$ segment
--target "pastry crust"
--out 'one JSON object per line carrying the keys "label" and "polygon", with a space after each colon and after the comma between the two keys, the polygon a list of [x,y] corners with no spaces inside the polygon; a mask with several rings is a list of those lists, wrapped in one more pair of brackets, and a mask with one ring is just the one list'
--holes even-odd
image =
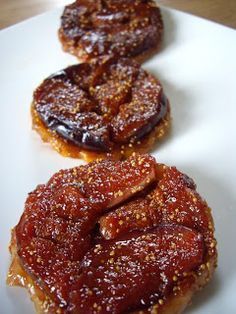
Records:
{"label": "pastry crust", "polygon": [[[214,227],[210,208],[197,192],[194,182],[175,168],[156,163],[154,159],[146,154],[132,157],[124,162],[102,161],[58,172],[44,185],[38,186],[36,190],[29,194],[23,214],[17,226],[13,229],[10,249],[12,260],[7,279],[9,285],[19,285],[28,289],[38,313],[109,313],[149,313],[174,314],[182,313],[196,292],[207,284],[213,275],[217,260],[216,241],[214,237]],[[106,288],[107,281],[114,289],[114,293]],[[120,293],[121,288],[123,301],[114,297]],[[132,293],[128,296],[130,281],[132,285]],[[121,283],[127,280],[123,289]],[[100,226],[100,232],[96,226],[98,222]],[[108,307],[104,308],[105,299]],[[94,295],[93,291],[100,291]],[[143,296],[139,294],[143,290]]]}
{"label": "pastry crust", "polygon": [[[43,141],[50,143],[54,149],[64,156],[83,159],[88,161],[107,158],[116,160],[128,158],[133,152],[144,153],[149,152],[153,146],[157,142],[167,133],[170,126],[170,105],[158,80],[144,70],[135,62],[128,59],[108,59],[103,63],[96,60],[93,65],[86,63],[70,67],[48,78],[36,89],[31,109],[33,127],[40,135]],[[77,127],[78,123],[83,123],[84,119],[93,115],[93,119],[86,126]],[[99,125],[97,129],[93,127],[95,117]],[[100,89],[104,89],[99,96],[93,93]],[[81,81],[73,81],[77,75],[81,75]],[[83,143],[84,139],[89,138],[89,143]],[[81,138],[76,142],[72,141],[79,136]],[[58,131],[63,126],[63,134]],[[111,74],[114,65],[117,69]],[[90,69],[83,73],[85,67]],[[83,87],[79,84],[88,84]],[[129,132],[129,137],[125,138]],[[122,69],[123,73],[118,72]],[[58,88],[59,84],[63,85]],[[93,130],[89,131],[92,126]]]}
{"label": "pastry crust", "polygon": [[153,0],[143,1],[139,0],[125,1],[124,0],[113,2],[109,0],[92,2],[80,0],[66,6],[61,18],[61,26],[58,33],[64,51],[68,52],[76,56],[80,60],[86,62],[96,57],[103,55],[114,55],[118,57],[130,57],[142,62],[159,49],[162,38],[163,28],[163,23],[160,11]]}

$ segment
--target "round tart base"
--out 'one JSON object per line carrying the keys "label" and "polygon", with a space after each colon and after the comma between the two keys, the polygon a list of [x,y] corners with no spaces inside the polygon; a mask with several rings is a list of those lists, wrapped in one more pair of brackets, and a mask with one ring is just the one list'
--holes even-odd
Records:
{"label": "round tart base", "polygon": [[[115,55],[118,57],[128,57],[142,62],[159,50],[159,47],[162,42],[164,25],[160,9],[154,1],[136,1],[120,1],[115,2],[109,1],[98,1],[92,4],[88,1],[86,2],[78,1],[66,6],[61,17],[61,23],[58,34],[63,50],[71,54],[76,56],[79,60],[88,61],[94,58],[107,55]],[[98,44],[96,43],[97,37],[105,39]]]}
{"label": "round tart base", "polygon": [[[7,283],[12,286],[21,286],[27,289],[38,313],[111,313],[136,313],[176,314],[181,313],[191,301],[194,294],[208,283],[212,276],[217,263],[217,243],[214,237],[214,224],[210,208],[197,192],[194,181],[174,167],[170,167],[157,163],[154,158],[148,155],[135,155],[125,161],[117,162],[106,160],[60,171],[53,175],[47,183],[39,185],[28,197],[25,204],[25,210],[18,223],[12,232],[10,247],[12,261],[8,274]],[[114,295],[119,296],[120,290],[124,299],[115,299]],[[107,281],[112,289],[107,290]],[[120,282],[126,282],[121,287]],[[104,303],[108,298],[110,303]],[[82,287],[86,287],[85,294]],[[88,242],[84,242],[85,236]],[[129,301],[132,295],[134,299]]]}

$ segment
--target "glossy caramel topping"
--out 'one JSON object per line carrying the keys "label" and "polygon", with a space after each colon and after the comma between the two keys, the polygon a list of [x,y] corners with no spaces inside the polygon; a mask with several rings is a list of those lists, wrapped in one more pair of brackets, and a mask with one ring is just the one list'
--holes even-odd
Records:
{"label": "glossy caramel topping", "polygon": [[150,74],[145,71],[135,62],[128,59],[123,59],[117,60],[112,58],[104,60],[97,60],[90,64],[85,63],[72,66],[49,77],[37,88],[34,94],[34,98],[33,107],[37,112],[40,118],[49,129],[56,132],[63,138],[76,145],[83,148],[103,152],[109,152],[120,147],[124,144],[134,143],[148,135],[162,120],[167,114],[168,108],[168,104],[159,81]]}
{"label": "glossy caramel topping", "polygon": [[[206,261],[207,256],[215,254],[212,220],[208,207],[196,192],[193,181],[175,169],[157,164],[154,158],[148,155],[139,155],[122,162],[105,160],[58,172],[44,185],[40,185],[28,196],[23,214],[15,230],[18,257],[24,269],[42,290],[58,307],[62,313],[121,313],[146,308],[162,300],[166,300],[178,281],[182,280],[188,272],[197,272],[198,268]],[[178,205],[179,214],[174,217]],[[191,284],[194,277],[190,277]],[[177,206],[172,206],[173,201]]]}
{"label": "glossy caramel topping", "polygon": [[103,55],[112,54],[111,55],[133,57],[145,53],[157,47],[161,41],[163,26],[160,10],[156,6],[155,2],[151,0],[104,0],[90,1],[79,0],[70,5],[66,6],[61,18],[61,26],[59,32],[59,36],[65,50],[74,54],[78,57],[84,60]]}
{"label": "glossy caramel topping", "polygon": [[[174,167],[165,168],[161,178],[153,189],[143,197],[138,198],[124,205],[102,217],[100,220],[100,228],[101,232],[106,239],[113,239],[119,235],[124,234],[129,230],[134,230],[145,229],[159,225],[161,223],[174,223],[183,225],[188,227],[192,227],[198,231],[206,235],[209,231],[209,225],[212,225],[211,217],[209,213],[209,209],[206,203],[195,190],[196,187],[193,181],[188,177],[180,172]],[[211,228],[210,232],[213,237],[213,231]]]}
{"label": "glossy caramel topping", "polygon": [[71,294],[74,305],[73,312],[77,312],[89,313],[94,307],[98,307],[96,312],[105,313],[123,313],[129,310],[133,310],[157,303],[159,299],[168,294],[174,283],[176,273],[182,274],[197,267],[203,261],[204,245],[201,235],[194,231],[181,226],[164,225],[147,233],[129,234],[124,239],[108,242],[103,242],[97,245],[89,252],[85,256],[81,265],[81,276],[72,288]]}

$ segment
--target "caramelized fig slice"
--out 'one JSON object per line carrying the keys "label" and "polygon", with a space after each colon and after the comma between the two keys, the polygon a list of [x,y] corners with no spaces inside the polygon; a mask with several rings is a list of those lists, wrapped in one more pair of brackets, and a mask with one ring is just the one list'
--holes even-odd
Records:
{"label": "caramelized fig slice", "polygon": [[[106,239],[113,239],[121,235],[134,230],[150,229],[162,223],[173,223],[196,229],[207,237],[209,232],[209,226],[213,225],[212,219],[208,205],[206,203],[196,191],[196,186],[191,178],[183,174],[174,167],[166,167],[156,187],[143,198],[132,201],[105,215],[100,218],[100,231]],[[212,240],[212,236],[208,238],[211,243]]]}
{"label": "caramelized fig slice", "polygon": [[200,265],[203,259],[204,251],[204,245],[202,237],[200,234],[185,227],[173,225],[163,225],[147,233],[130,234],[125,240],[109,241],[104,241],[99,244],[84,257],[81,268],[81,275],[77,282],[72,286],[72,291],[70,294],[70,301],[74,313],[82,311],[85,313],[91,313],[92,308],[99,306],[99,313],[121,313],[135,309],[149,306],[150,304],[157,303],[159,298],[164,298],[173,288],[175,281],[183,277],[183,273],[193,270]]}
{"label": "caramelized fig slice", "polygon": [[31,238],[25,245],[18,249],[18,254],[20,261],[24,266],[25,271],[29,273],[36,283],[44,292],[47,295],[54,301],[61,306],[66,306],[69,298],[69,293],[72,282],[79,277],[80,262],[82,257],[91,247],[90,238],[85,239],[77,237],[77,247],[79,242],[80,244],[76,251],[80,254],[80,259],[70,259],[71,252],[69,251],[75,249],[75,245],[73,246],[59,245],[50,240],[38,237],[40,238]]}
{"label": "caramelized fig slice", "polygon": [[81,175],[82,180],[81,189],[82,193],[88,198],[92,204],[100,204],[108,209],[126,200],[138,192],[142,191],[147,186],[155,180],[155,165],[156,163],[154,158],[148,155],[136,155],[125,161],[113,162],[114,161],[105,160],[98,163],[92,163],[85,168],[84,175]]}
{"label": "caramelized fig slice", "polygon": [[100,232],[105,239],[114,239],[128,232],[136,230],[142,230],[149,229],[155,226],[162,221],[162,213],[158,207],[150,206],[150,200],[147,198],[138,198],[102,216],[99,221],[100,227]]}
{"label": "caramelized fig slice", "polygon": [[116,162],[107,160],[68,170],[63,170],[58,173],[45,185],[38,186],[34,192],[30,193],[25,205],[25,210],[15,230],[17,242],[17,252],[21,262],[26,270],[33,278],[37,278],[36,282],[56,302],[64,306],[68,300],[68,292],[71,284],[79,275],[80,270],[79,263],[85,254],[92,246],[91,233],[101,213],[105,212],[108,208],[123,201],[146,186],[155,179],[155,159],[147,155],[135,156],[126,161]]}
{"label": "caramelized fig slice", "polygon": [[87,90],[91,80],[91,67],[87,64],[78,65],[72,66],[63,71],[59,72],[45,80],[35,92],[34,97],[36,105],[36,109],[42,120],[50,129],[55,131],[69,141],[83,148],[101,151],[109,151],[112,145],[110,139],[109,129],[102,116],[98,114],[99,109],[95,100],[91,100],[89,93]]}
{"label": "caramelized fig slice", "polygon": [[92,207],[96,207],[98,211],[107,209],[124,201],[136,193],[142,190],[156,179],[156,161],[151,155],[136,155],[129,158],[125,161],[120,161],[104,160],[97,162],[93,162],[84,166],[76,167],[66,170],[62,170],[55,174],[48,182],[48,187],[58,190],[64,186],[73,186],[78,188],[81,195],[89,201]]}
{"label": "caramelized fig slice", "polygon": [[136,141],[150,132],[161,120],[167,114],[168,102],[163,92],[163,90],[158,80],[140,68],[140,72],[132,88],[132,101],[121,105],[119,109],[119,113],[116,115],[111,122],[113,142],[121,143],[125,143],[131,140]]}
{"label": "caramelized fig slice", "polygon": [[[68,293],[72,278],[78,276],[78,271],[81,260],[87,251],[92,247],[91,236],[88,231],[94,226],[96,214],[92,216],[93,211],[89,211],[90,217],[82,216],[82,213],[88,212],[88,204],[73,190],[66,190],[67,196],[70,197],[70,201],[63,198],[61,189],[61,200],[51,189],[44,185],[40,185],[34,192],[30,193],[25,205],[25,210],[18,224],[15,228],[15,232],[17,243],[17,251],[20,261],[24,268],[35,281],[39,287],[57,303],[65,305],[68,299]],[[74,215],[75,209],[78,215],[76,221],[70,220],[70,214]],[[80,200],[80,204],[76,201]],[[61,201],[65,203],[58,203]]]}

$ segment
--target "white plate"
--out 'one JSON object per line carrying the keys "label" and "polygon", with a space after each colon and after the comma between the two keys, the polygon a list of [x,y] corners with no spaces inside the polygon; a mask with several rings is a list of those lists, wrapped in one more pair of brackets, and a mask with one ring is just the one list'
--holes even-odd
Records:
{"label": "white plate", "polygon": [[[165,40],[163,49],[144,66],[157,75],[161,80],[172,105],[173,127],[171,135],[153,152],[159,161],[176,166],[193,177],[198,185],[199,192],[205,197],[212,208],[215,221],[219,255],[219,266],[213,280],[205,289],[194,298],[192,306],[188,308],[187,313],[201,314],[236,313],[236,246],[234,242],[236,238],[236,126],[236,31],[177,11],[163,9],[165,28]],[[7,249],[10,237],[10,230],[18,221],[23,210],[24,202],[28,192],[34,189],[37,184],[45,182],[58,169],[79,165],[82,161],[63,158],[42,141],[31,129],[30,108],[33,90],[44,78],[57,70],[76,62],[75,58],[62,52],[57,36],[57,32],[61,10],[56,10],[39,16],[0,32],[0,79],[1,95],[0,99],[1,169],[1,217],[0,221],[1,245],[0,270],[1,274],[0,301],[1,307],[0,312],[5,314],[16,313],[20,314],[34,313],[33,307],[25,290],[20,288],[9,288],[4,284],[10,259]]]}

